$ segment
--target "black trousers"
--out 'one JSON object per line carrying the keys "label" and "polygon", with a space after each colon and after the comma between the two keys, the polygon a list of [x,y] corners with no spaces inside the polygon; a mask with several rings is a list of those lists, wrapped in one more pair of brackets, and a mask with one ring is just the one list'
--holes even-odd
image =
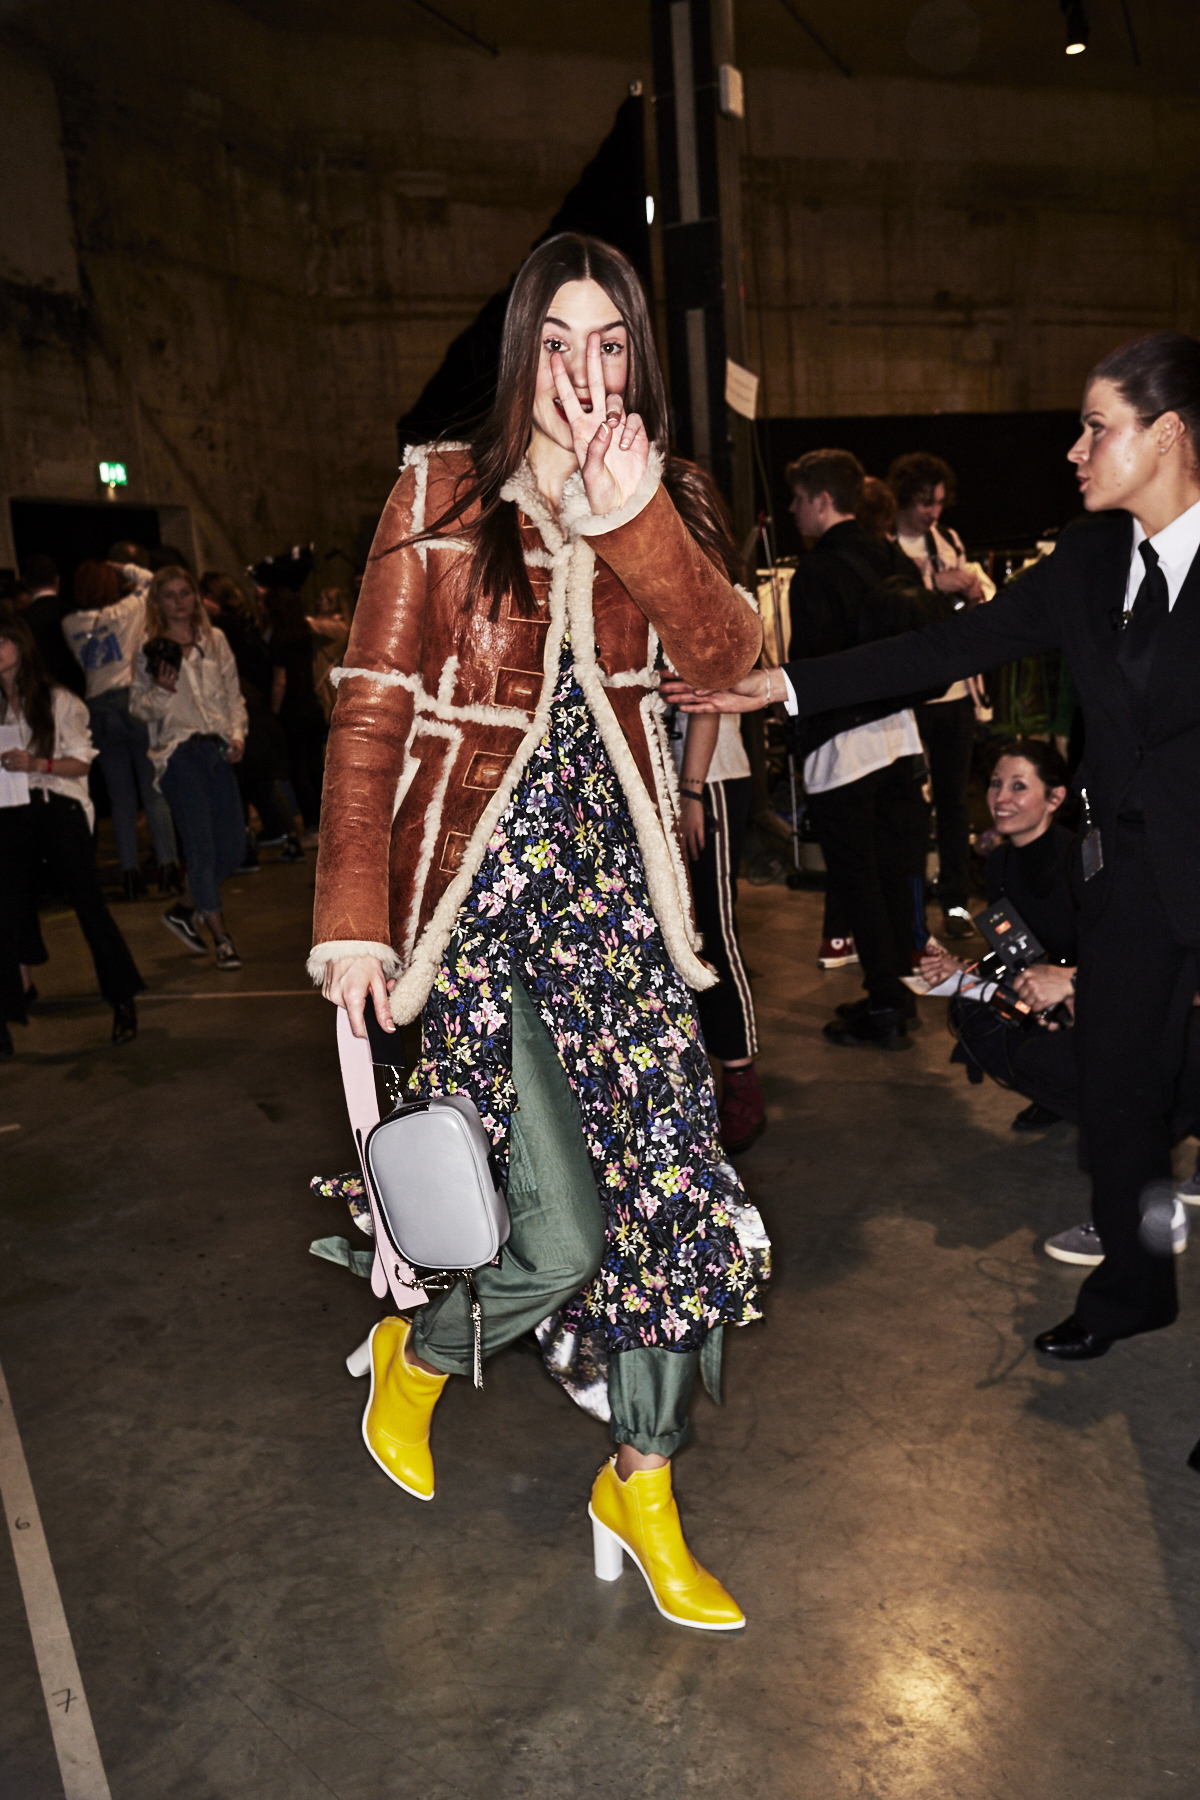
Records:
{"label": "black trousers", "polygon": [[287,742],[278,720],[264,708],[248,708],[248,727],[242,761],[234,767],[243,805],[253,804],[259,815],[264,836],[271,838],[293,834],[295,827],[294,821],[279,784],[288,774]]}
{"label": "black trousers", "polygon": [[321,792],[323,783],[325,722],[317,702],[313,699],[300,705],[293,711],[285,707],[280,711],[279,720],[286,742],[290,780],[307,830],[319,829]]}
{"label": "black trousers", "polygon": [[1171,1323],[1177,1311],[1174,1257],[1150,1254],[1139,1239],[1139,1201],[1146,1183],[1171,1176],[1170,1115],[1183,1064],[1190,1001],[1197,988],[1196,946],[1177,937],[1162,905],[1141,830],[1118,822],[1114,843],[1103,845],[1111,873],[1106,905],[1091,918],[1083,908],[1076,1016],[1081,1080],[1081,1116],[1093,1178],[1093,1220],[1105,1249],[1105,1260],[1084,1281],[1075,1310],[1083,1328],[1099,1336],[1122,1337]]}
{"label": "black trousers", "polygon": [[909,876],[913,774],[908,756],[843,786],[809,796],[809,809],[831,880],[835,884],[855,941],[865,985],[873,1008],[893,1007],[901,1004],[905,991],[901,977],[912,971],[913,901]]}
{"label": "black trousers", "polygon": [[145,986],[127,946],[105,903],[86,817],[78,803],[52,793],[45,800],[34,799],[27,805],[0,809],[0,943],[16,943],[19,962],[36,965],[48,960],[37,922],[37,899],[45,877],[70,900],[91,951],[101,993],[112,1007],[129,1001]]}
{"label": "black trousers", "polygon": [[970,823],[968,805],[968,786],[975,721],[973,700],[968,696],[956,700],[923,704],[915,708],[919,730],[926,749],[934,801],[939,857],[938,898],[943,908],[968,906],[969,894]]}
{"label": "black trousers", "polygon": [[1021,1026],[1008,1023],[988,1005],[955,996],[949,1002],[949,1019],[959,1043],[950,1060],[966,1064],[970,1079],[981,1082],[985,1074],[1077,1126],[1080,1122],[1080,1081],[1076,1041],[1077,1033],[1070,1029],[1051,1031],[1033,1025]]}
{"label": "black trousers", "polygon": [[705,845],[699,858],[690,865],[696,920],[704,941],[704,955],[720,976],[718,985],[695,995],[706,1050],[721,1061],[738,1061],[757,1054],[755,1018],[749,981],[740,951],[736,919],[737,873],[752,800],[752,779],[748,778],[707,783],[705,793]]}

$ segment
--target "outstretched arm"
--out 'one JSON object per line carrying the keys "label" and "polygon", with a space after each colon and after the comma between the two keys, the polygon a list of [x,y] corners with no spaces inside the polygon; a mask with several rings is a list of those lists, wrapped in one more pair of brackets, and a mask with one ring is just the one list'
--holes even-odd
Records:
{"label": "outstretched arm", "polygon": [[833,655],[789,662],[781,669],[757,670],[724,691],[706,691],[700,683],[664,683],[664,698],[690,712],[755,710],[779,700],[803,717],[838,707],[927,690],[940,691],[958,679],[1058,646],[1060,633],[1050,605],[1053,589],[1053,559],[1047,559],[985,607],[956,614],[945,621]]}

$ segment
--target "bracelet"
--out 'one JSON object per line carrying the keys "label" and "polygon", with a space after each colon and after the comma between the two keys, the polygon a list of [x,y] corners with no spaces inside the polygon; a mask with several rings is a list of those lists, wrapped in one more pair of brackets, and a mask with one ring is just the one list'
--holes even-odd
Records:
{"label": "bracelet", "polygon": [[48,756],[46,770],[45,772],[47,776],[53,776],[53,758]]}

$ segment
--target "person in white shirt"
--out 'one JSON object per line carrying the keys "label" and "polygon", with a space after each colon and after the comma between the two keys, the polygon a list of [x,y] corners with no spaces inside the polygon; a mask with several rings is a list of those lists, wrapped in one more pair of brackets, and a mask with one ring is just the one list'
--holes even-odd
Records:
{"label": "person in white shirt", "polygon": [[[968,682],[960,680],[914,710],[928,762],[935,809],[939,857],[938,895],[948,937],[967,937],[973,929],[969,906],[970,825],[967,796],[975,723],[975,702]],[[958,534],[940,524],[943,508],[956,498],[956,476],[947,462],[926,452],[913,452],[894,460],[886,477],[897,502],[896,536],[901,549],[920,570],[927,587],[945,596],[946,614],[970,608],[994,597],[995,586],[979,565],[970,563]]]}
{"label": "person in white shirt", "polygon": [[[28,970],[49,960],[36,919],[38,895],[46,873],[70,901],[90,948],[101,992],[113,1010],[112,1042],[130,1043],[138,1031],[134,997],[145,985],[104,900],[92,842],[93,809],[88,795],[87,772],[96,754],[89,733],[85,702],[48,678],[28,628],[19,617],[0,615],[0,941],[8,961],[15,950],[25,987],[24,1005],[35,995]],[[13,1053],[6,1025],[0,1038],[0,1055]]]}
{"label": "person in white shirt", "polygon": [[[151,580],[150,572],[132,563],[119,568],[110,562],[86,561],[76,569],[73,586],[76,608],[64,617],[61,629],[69,647],[84,672],[91,733],[111,802],[113,827],[127,902],[144,892],[139,872],[137,821],[139,795],[155,850],[159,893],[182,893],[170,808],[154,785],[154,773],[147,754],[148,742],[146,723],[129,715],[133,660],[145,636],[145,596]],[[121,597],[121,577],[131,590]]]}
{"label": "person in white shirt", "polygon": [[130,712],[149,724],[149,753],[158,785],[168,801],[183,845],[192,904],[180,900],[163,914],[163,923],[195,953],[208,954],[200,926],[201,917],[214,938],[217,969],[235,971],[242,963],[224,921],[219,886],[242,865],[246,844],[244,817],[233,765],[242,758],[248,720],[233,654],[223,633],[211,625],[194,579],[183,567],[169,566],[155,573],[146,601],[146,640],[135,660]]}

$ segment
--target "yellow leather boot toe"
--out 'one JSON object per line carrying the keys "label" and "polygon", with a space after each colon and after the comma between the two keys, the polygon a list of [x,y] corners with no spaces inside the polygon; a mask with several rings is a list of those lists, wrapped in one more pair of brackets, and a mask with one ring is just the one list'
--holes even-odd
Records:
{"label": "yellow leather boot toe", "polygon": [[429,1430],[432,1413],[448,1377],[413,1368],[405,1361],[404,1348],[411,1328],[406,1320],[392,1316],[378,1322],[369,1339],[371,1387],[361,1432],[369,1454],[388,1477],[412,1496],[429,1502],[434,1497],[434,1468],[429,1446]]}
{"label": "yellow leather boot toe", "polygon": [[657,1470],[637,1471],[623,1483],[616,1474],[615,1457],[602,1468],[594,1484],[588,1510],[592,1520],[596,1575],[603,1580],[615,1580],[621,1575],[623,1554],[628,1554],[643,1574],[659,1612],[673,1622],[703,1630],[735,1630],[745,1626],[745,1615],[718,1580],[694,1560],[686,1544],[672,1490],[670,1463]]}

